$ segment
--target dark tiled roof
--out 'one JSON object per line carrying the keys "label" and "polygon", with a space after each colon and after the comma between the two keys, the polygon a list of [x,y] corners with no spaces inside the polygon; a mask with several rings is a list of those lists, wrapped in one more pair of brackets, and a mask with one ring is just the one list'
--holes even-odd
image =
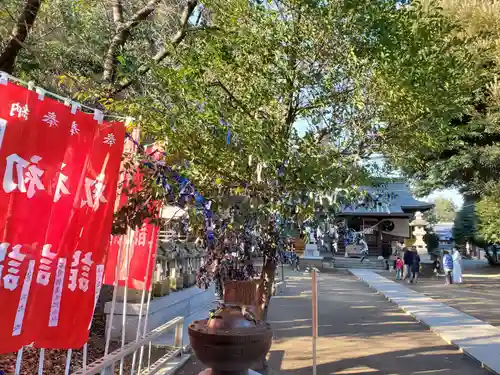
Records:
{"label": "dark tiled roof", "polygon": [[364,186],[359,189],[365,191],[373,197],[380,196],[380,200],[389,203],[377,208],[373,208],[357,206],[355,202],[352,206],[345,206],[341,214],[346,215],[374,215],[378,216],[393,215],[407,215],[416,211],[424,211],[432,208],[434,205],[431,203],[420,201],[413,197],[407,183],[395,182],[397,183],[389,183],[375,187]]}

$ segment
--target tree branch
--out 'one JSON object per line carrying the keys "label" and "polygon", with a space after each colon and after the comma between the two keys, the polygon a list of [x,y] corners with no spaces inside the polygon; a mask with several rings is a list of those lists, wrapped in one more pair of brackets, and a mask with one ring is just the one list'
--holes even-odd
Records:
{"label": "tree branch", "polygon": [[[172,39],[170,43],[175,48],[183,41],[187,33],[189,20],[198,3],[198,0],[188,0],[181,16],[179,29]],[[136,82],[137,78],[147,73],[151,70],[151,64],[141,66],[137,71],[137,74],[133,77],[125,80],[116,88],[110,93],[109,98],[112,98],[129,87]],[[157,64],[170,55],[170,50],[166,48],[162,48],[153,58],[152,64]]]}
{"label": "tree branch", "polygon": [[112,82],[115,76],[117,54],[119,49],[124,46],[130,34],[131,30],[155,11],[161,0],[151,0],[142,8],[135,13],[128,22],[123,22],[123,8],[121,0],[114,0],[113,5],[113,18],[116,24],[116,32],[109,46],[105,57],[104,64],[103,81]]}
{"label": "tree branch", "polygon": [[42,2],[42,0],[26,0],[26,2],[22,12],[17,21],[16,25],[12,31],[10,39],[6,44],[6,46],[3,52],[0,56],[0,70],[10,73],[14,72],[13,71],[16,58],[23,46],[23,44],[33,26]]}
{"label": "tree branch", "polygon": [[117,26],[123,23],[123,5],[121,0],[114,0],[112,6],[113,20]]}

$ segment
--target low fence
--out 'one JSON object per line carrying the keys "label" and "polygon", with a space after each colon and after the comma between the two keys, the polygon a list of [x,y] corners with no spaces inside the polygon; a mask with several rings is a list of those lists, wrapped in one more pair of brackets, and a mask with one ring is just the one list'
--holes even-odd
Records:
{"label": "low fence", "polygon": [[[97,374],[106,375],[111,375],[115,373],[115,368],[119,363],[119,373],[124,375],[124,364],[125,358],[132,355],[132,365],[127,373],[131,375],[135,374],[144,375],[152,375],[158,373],[171,359],[182,356],[183,346],[183,339],[184,317],[177,317],[151,331],[138,340],[131,342],[77,371],[72,373],[72,375],[93,375]],[[152,350],[153,340],[157,339],[171,331],[173,328],[175,331],[173,342],[171,346],[164,347],[165,353],[151,365]],[[147,359],[143,364],[144,350],[147,350]]]}

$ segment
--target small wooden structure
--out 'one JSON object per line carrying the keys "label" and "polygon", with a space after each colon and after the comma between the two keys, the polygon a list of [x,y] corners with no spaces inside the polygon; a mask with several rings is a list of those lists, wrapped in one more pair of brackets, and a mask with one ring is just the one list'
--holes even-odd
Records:
{"label": "small wooden structure", "polygon": [[256,317],[261,317],[264,305],[264,289],[261,280],[235,281],[231,280],[224,283],[224,302],[230,304],[235,304],[249,306],[254,306]]}

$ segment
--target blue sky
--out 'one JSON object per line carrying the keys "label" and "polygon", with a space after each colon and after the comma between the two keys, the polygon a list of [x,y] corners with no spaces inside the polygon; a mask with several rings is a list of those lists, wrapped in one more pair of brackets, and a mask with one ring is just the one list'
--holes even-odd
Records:
{"label": "blue sky", "polygon": [[432,194],[425,198],[426,201],[431,201],[437,198],[438,197],[443,197],[449,199],[450,199],[454,202],[457,207],[461,207],[463,204],[463,198],[461,194],[455,189],[447,189],[445,190],[437,190],[432,193]]}

